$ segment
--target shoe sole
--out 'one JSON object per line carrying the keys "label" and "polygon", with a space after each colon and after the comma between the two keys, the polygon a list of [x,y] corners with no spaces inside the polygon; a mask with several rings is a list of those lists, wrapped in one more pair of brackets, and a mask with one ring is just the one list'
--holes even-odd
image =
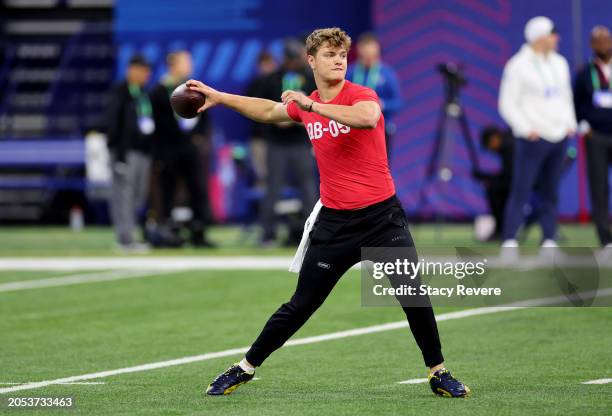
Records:
{"label": "shoe sole", "polygon": [[458,398],[465,398],[469,396],[471,392],[469,388],[465,385],[466,391],[465,395],[458,396],[454,396],[449,392],[441,388],[437,388],[435,394],[441,397]]}
{"label": "shoe sole", "polygon": [[246,383],[251,380],[247,380],[249,381],[244,381],[237,384],[226,389],[221,393],[211,393],[210,391],[212,386],[210,384],[207,388],[206,393],[208,395],[228,395],[235,391],[238,387]]}

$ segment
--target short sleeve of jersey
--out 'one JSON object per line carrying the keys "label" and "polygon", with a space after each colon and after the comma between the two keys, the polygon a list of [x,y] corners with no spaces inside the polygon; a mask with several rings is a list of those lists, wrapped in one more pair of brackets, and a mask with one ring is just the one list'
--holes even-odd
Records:
{"label": "short sleeve of jersey", "polygon": [[358,90],[354,91],[351,97],[351,105],[352,105],[358,102],[365,101],[370,101],[379,102],[379,98],[375,91],[369,88],[359,88]]}
{"label": "short sleeve of jersey", "polygon": [[290,118],[295,121],[297,122],[301,122],[302,121],[301,116],[301,111],[295,102],[290,102],[287,106],[287,112]]}

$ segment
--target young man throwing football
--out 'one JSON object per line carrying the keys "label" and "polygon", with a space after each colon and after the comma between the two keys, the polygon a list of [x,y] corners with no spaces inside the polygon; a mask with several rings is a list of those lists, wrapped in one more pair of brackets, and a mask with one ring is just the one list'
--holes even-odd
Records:
{"label": "young man throwing football", "polygon": [[[345,81],[351,38],[339,28],[316,29],[308,38],[306,44],[309,64],[312,69],[318,89],[309,96],[288,89],[281,95],[282,103],[220,92],[198,81],[189,80],[187,86],[206,95],[206,102],[200,111],[222,104],[255,121],[269,123],[292,121],[301,122],[306,128],[314,149],[320,175],[321,208],[313,230],[309,234],[310,242],[301,266],[296,291],[288,302],[282,305],[270,318],[244,358],[220,375],[208,386],[206,393],[210,395],[230,394],[239,386],[252,379],[256,368],[274,351],[282,346],[310,317],[322,304],[337,282],[350,267],[361,260],[361,247],[414,247],[402,206],[397,198],[386,155],[384,119],[377,95],[372,89]],[[429,379],[433,392],[441,396],[464,397],[469,393],[468,387],[456,379],[444,368],[438,331],[433,311],[427,298],[427,306],[403,306],[414,337],[430,370]]]}

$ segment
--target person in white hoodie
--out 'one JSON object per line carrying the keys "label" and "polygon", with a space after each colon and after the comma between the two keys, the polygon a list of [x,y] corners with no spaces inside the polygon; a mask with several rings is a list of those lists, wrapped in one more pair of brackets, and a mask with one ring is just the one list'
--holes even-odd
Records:
{"label": "person in white hoodie", "polygon": [[525,218],[525,208],[533,191],[537,188],[541,204],[539,211],[543,237],[542,247],[556,247],[556,211],[559,186],[568,137],[574,135],[577,126],[573,103],[570,73],[566,59],[556,52],[559,39],[552,22],[549,18],[540,16],[528,20],[524,32],[527,43],[508,61],[504,69],[499,96],[499,113],[511,128],[516,139],[514,149],[514,167],[510,195],[506,205],[502,247],[518,256],[516,236]]}

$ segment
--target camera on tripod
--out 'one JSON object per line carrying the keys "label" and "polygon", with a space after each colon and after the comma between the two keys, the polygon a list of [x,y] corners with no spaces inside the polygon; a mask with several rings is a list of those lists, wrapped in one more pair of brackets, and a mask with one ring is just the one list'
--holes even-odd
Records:
{"label": "camera on tripod", "polygon": [[452,126],[458,123],[473,171],[479,171],[479,166],[476,147],[473,141],[467,118],[460,99],[460,89],[467,84],[467,79],[464,74],[462,64],[451,62],[436,64],[436,69],[443,77],[445,98],[440,115],[434,146],[427,171],[426,185],[422,187],[419,205],[421,206],[427,202],[427,188],[433,185],[437,179],[446,184],[453,179],[453,140],[451,132]]}
{"label": "camera on tripod", "polygon": [[459,89],[467,84],[467,80],[463,73],[463,66],[453,62],[439,63],[437,66],[438,71],[443,75],[445,81],[446,101],[447,104],[452,103],[458,103],[459,99]]}
{"label": "camera on tripod", "polygon": [[446,77],[448,81],[450,81],[459,85],[466,85],[467,81],[463,73],[463,66],[452,62],[438,64],[437,68],[440,73]]}

